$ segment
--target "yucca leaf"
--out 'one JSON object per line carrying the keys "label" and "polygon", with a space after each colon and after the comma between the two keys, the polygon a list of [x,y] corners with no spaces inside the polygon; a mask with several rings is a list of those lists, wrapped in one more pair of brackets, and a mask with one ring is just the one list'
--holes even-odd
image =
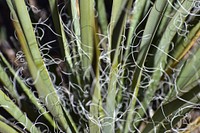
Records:
{"label": "yucca leaf", "polygon": [[[186,8],[187,10],[191,9],[191,6],[192,2],[190,1],[184,1],[183,5],[181,6],[173,17],[170,21],[158,45],[159,46],[153,46],[157,48],[157,49],[156,53],[154,57],[155,57],[154,64],[154,69],[155,69],[152,76],[153,82],[151,82],[146,92],[145,97],[143,103],[143,107],[146,109],[157,89],[157,87],[160,81],[160,79],[162,75],[166,65],[166,61],[168,56],[168,50],[172,40],[174,37],[176,33],[176,26],[173,24],[175,23],[177,18],[181,16],[179,15],[186,13],[185,10]],[[174,59],[172,60],[176,60],[175,58],[171,57],[169,57]],[[183,18],[183,19],[184,20],[186,17]]]}
{"label": "yucca leaf", "polygon": [[[140,48],[139,54],[137,60],[137,66],[134,74],[132,86],[133,91],[133,97],[132,97],[130,102],[129,109],[130,110],[128,113],[125,126],[125,132],[129,132],[127,131],[129,130],[133,115],[133,110],[135,106],[138,93],[140,85],[141,78],[143,69],[144,69],[144,63],[145,61],[154,36],[160,22],[163,14],[162,14],[165,9],[166,5],[167,2],[162,0],[157,0],[154,5],[149,15],[145,29],[143,35],[142,41],[140,45],[141,50]],[[148,37],[143,37],[146,36]]]}
{"label": "yucca leaf", "polygon": [[[76,39],[75,40],[74,42],[73,42],[71,47],[74,47],[72,48],[74,56],[73,58],[73,63],[75,64],[74,62],[78,62],[78,61],[82,60],[82,56],[81,39],[81,35],[80,30],[81,32],[80,25],[80,19],[79,2],[77,0],[74,0],[70,1],[70,2],[73,21],[72,24],[73,24],[72,33],[75,33],[73,34],[72,35],[72,40]],[[80,76],[81,76],[76,69],[72,69],[72,72],[74,72],[76,76],[76,79],[79,85],[81,86],[81,80]],[[67,1],[66,2],[67,4]]]}
{"label": "yucca leaf", "polygon": [[[92,89],[93,91],[92,98],[92,102],[90,106],[90,114],[92,117],[89,123],[90,132],[100,133],[101,129],[100,128],[100,120],[104,115],[102,109],[103,111],[101,95],[100,78],[100,60],[99,61],[100,56],[100,52],[98,44],[99,44],[99,39],[97,35],[95,35],[95,39],[94,41],[95,43],[94,48],[95,52],[93,60],[93,64],[96,64],[92,66],[95,73],[95,77],[93,77]],[[96,33],[97,33],[96,29],[95,32]]]}
{"label": "yucca leaf", "polygon": [[[65,1],[48,0],[44,2],[33,0],[28,1],[12,0],[6,0],[11,12],[11,18],[6,18],[5,22],[12,20],[14,28],[9,28],[8,37],[3,39],[9,39],[10,46],[15,52],[22,50],[26,60],[22,65],[14,62],[15,60],[8,62],[4,55],[0,53],[0,92],[0,106],[2,110],[8,113],[10,119],[6,120],[7,114],[0,114],[0,131],[5,132],[9,132],[6,128],[13,132],[40,132],[44,132],[43,125],[48,126],[51,122],[49,129],[55,128],[53,132],[57,131],[70,133],[75,132],[107,133],[150,132],[167,132],[175,127],[181,117],[176,115],[184,115],[199,103],[198,95],[199,91],[200,59],[200,52],[198,44],[199,36],[199,25],[198,21],[199,11],[196,1],[188,0],[139,0],[77,0]],[[30,102],[32,107],[35,107],[38,112],[43,117],[38,116],[36,120],[34,120],[28,111],[27,115],[22,111],[27,103],[22,103],[22,108],[20,108],[20,101],[22,97],[22,102]],[[30,21],[47,14],[43,13],[50,13],[49,18],[42,22],[34,23]],[[53,44],[58,45],[59,50],[52,48],[50,42],[43,44],[50,37],[57,38]],[[27,129],[23,128],[24,118],[17,121],[17,114],[29,120]],[[3,44],[0,50],[10,59],[9,51],[3,51],[7,47]],[[62,57],[51,56],[53,50],[61,53]],[[0,20],[5,27],[8,28],[6,23],[4,23],[4,16],[0,12]],[[18,73],[24,66],[29,68],[23,71],[26,75]],[[17,125],[12,124],[13,120],[23,124]],[[26,84],[27,77],[32,83],[32,85]],[[15,38],[10,34],[10,30],[14,31]],[[39,40],[35,33],[40,36],[40,29],[42,34]],[[25,93],[24,97],[19,96],[18,93]],[[40,119],[48,120],[40,124]],[[53,26],[46,25],[46,23],[53,24]],[[10,111],[10,107],[17,112]],[[15,104],[12,100],[19,101]],[[47,62],[47,57],[51,64]],[[56,62],[57,59],[62,62]],[[32,124],[34,129],[30,128]],[[7,92],[10,97],[6,96]],[[0,34],[4,31],[0,30]],[[52,69],[55,73],[51,73]],[[0,2],[0,7],[3,2]]]}
{"label": "yucca leaf", "polygon": [[[33,93],[24,83],[18,76],[17,74],[6,60],[4,56],[0,53],[0,59],[2,59],[2,60],[8,68],[11,73],[14,77],[16,81],[17,82],[18,82],[20,86],[25,93],[33,104],[34,104],[44,116],[55,129],[57,128],[53,120],[50,115],[46,112],[46,108],[45,110],[44,107],[43,108],[39,102],[38,104],[38,99],[35,97]],[[6,78],[7,76],[7,74],[3,76],[0,76],[0,77],[4,77],[1,79],[5,80],[6,79],[6,83],[8,83],[12,85],[12,84],[9,79]],[[12,97],[12,92],[14,91],[10,90],[9,89],[9,95],[10,93]],[[19,96],[17,97],[13,97],[17,100],[19,100]],[[5,85],[6,87],[7,89],[7,85]],[[0,69],[1,71],[1,66]]]}
{"label": "yucca leaf", "polygon": [[[12,131],[13,130],[13,131],[17,131],[17,132],[23,132],[23,129],[20,128],[18,125],[15,125],[15,123],[13,123],[6,119],[6,118],[0,115],[0,121],[6,124],[9,126],[8,129],[9,129],[9,127],[12,128],[12,129],[10,129],[10,131],[9,130],[6,132],[5,133]],[[3,130],[2,133],[4,133]],[[7,127],[5,126],[5,127]],[[3,125],[2,125],[3,126]],[[7,129],[6,129],[7,130]],[[14,130],[13,129],[14,129]]]}
{"label": "yucca leaf", "polygon": [[[129,17],[131,17],[126,19],[131,19],[126,21],[130,21],[130,27],[127,28],[129,28],[127,40],[126,45],[126,49],[123,51],[125,51],[124,54],[123,64],[124,64],[123,66],[126,66],[127,63],[129,63],[128,60],[129,56],[133,53],[131,53],[131,48],[134,44],[132,43],[133,39],[135,36],[136,28],[138,25],[142,16],[142,14],[144,10],[143,10],[146,3],[146,1],[145,0],[139,0],[141,1],[136,0],[133,4],[132,2],[131,4],[129,0],[130,7],[134,4],[133,14],[129,13],[128,16]],[[117,98],[119,103],[121,102],[122,96],[122,90],[119,90],[119,92]],[[121,82],[123,83],[121,84],[126,84],[125,82],[126,78],[123,78]],[[125,70],[122,75],[124,76],[125,74]],[[124,67],[123,67],[123,69],[127,69]]]}
{"label": "yucca leaf", "polygon": [[61,16],[59,14],[57,5],[58,5],[57,1],[55,0],[49,0],[49,3],[52,16],[53,20],[56,33],[59,35],[58,38],[58,40],[62,54],[64,57],[65,58],[66,58],[68,65],[71,69],[73,68],[72,59],[71,61],[71,56],[69,48],[69,45],[67,41],[63,25],[61,18]]}
{"label": "yucca leaf", "polygon": [[91,117],[89,123],[90,132],[100,133],[101,129],[100,128],[101,123],[99,119],[102,117],[103,117],[102,110],[103,110],[101,96],[101,88],[99,82],[99,72],[98,74],[97,72],[96,77],[93,82],[94,86],[94,92],[92,96],[92,102],[90,106],[90,113]]}
{"label": "yucca leaf", "polygon": [[76,39],[77,51],[75,52],[78,52],[80,60],[81,58],[82,60],[81,49],[81,44],[80,40],[81,42],[80,37],[81,35],[80,30],[81,32],[80,25],[80,20],[79,22],[80,18],[79,3],[77,0],[72,0],[71,3],[71,10],[73,19],[73,23],[74,35]]}
{"label": "yucca leaf", "polygon": [[[148,97],[152,97],[151,94],[154,94],[155,90],[156,89],[162,75],[162,70],[165,68],[166,64],[167,63],[165,63],[168,56],[166,53],[168,53],[168,50],[172,40],[174,37],[177,31],[176,29],[177,29],[176,25],[174,24],[179,17],[182,17],[183,20],[182,21],[186,19],[186,16],[184,16],[183,18],[183,15],[187,14],[188,10],[191,10],[191,4],[194,2],[190,1],[189,1],[185,0],[183,4],[178,10],[169,23],[158,45],[158,49],[155,55],[154,67],[157,69],[161,69],[159,70],[155,70],[155,71],[152,76],[152,78],[155,80],[150,85],[147,92]],[[147,98],[147,101],[149,101],[149,98]],[[176,60],[175,58],[174,60]]]}
{"label": "yucca leaf", "polygon": [[107,28],[108,24],[107,17],[106,13],[105,4],[103,0],[96,0],[98,15],[98,17],[100,25],[103,35],[107,35]]}
{"label": "yucca leaf", "polygon": [[152,1],[146,1],[146,2],[145,6],[143,10],[144,12],[143,13],[143,17],[147,16],[145,15],[148,14],[149,10],[151,7],[151,5],[155,4],[155,0],[154,2]]}
{"label": "yucca leaf", "polygon": [[[134,43],[132,42],[134,38],[136,35],[136,29],[139,23],[141,18],[144,11],[145,10],[143,10],[146,3],[146,0],[136,0],[134,3],[134,8],[132,12],[134,13],[127,16],[131,18],[129,18],[130,23],[130,27],[128,27],[129,29],[126,45],[126,48],[124,54],[124,60],[123,58],[124,67],[128,62],[129,64],[128,59],[131,54],[132,54],[131,47],[132,47]],[[121,99],[121,95],[119,93],[118,98],[119,101]],[[122,79],[122,83],[124,84],[126,79]],[[124,76],[125,72],[125,70],[123,73]]]}
{"label": "yucca leaf", "polygon": [[174,15],[174,11],[175,12],[173,9],[172,5],[171,4],[176,0],[169,0],[165,11],[164,13],[164,17],[162,19],[158,29],[155,36],[157,38],[163,37],[162,36],[166,29],[168,25],[169,20],[170,22],[171,17],[175,16]]}
{"label": "yucca leaf", "polygon": [[[94,85],[95,83],[94,88],[94,92],[92,96],[92,102],[90,106],[90,113],[91,117],[89,123],[90,132],[100,133],[101,130],[100,129],[101,122],[100,122],[99,118],[102,117],[102,106],[101,95],[100,91],[101,89],[99,84],[99,80],[97,77],[93,82]],[[100,76],[98,75],[100,74],[96,75],[96,76]]]}
{"label": "yucca leaf", "polygon": [[[170,94],[170,98],[175,95],[176,95],[176,93],[180,91],[180,92],[184,91],[183,88],[188,84],[198,79],[199,77],[198,72],[200,69],[200,62],[199,64],[200,56],[200,49],[199,47],[195,54],[186,61],[179,74],[176,80],[177,80],[176,85],[175,89],[174,87]],[[200,32],[198,32],[197,35],[200,36]],[[195,37],[195,40],[196,40],[200,37]],[[191,43],[195,43],[197,41],[192,41]]]}
{"label": "yucca leaf", "polygon": [[[119,11],[122,8],[117,6],[120,6],[116,3],[115,2],[116,6],[113,2],[113,6],[115,6],[115,8],[112,12],[116,17],[111,18],[112,21],[113,19],[113,24],[114,25],[110,24],[110,32],[112,31],[113,32],[109,34],[111,39],[110,38],[111,47],[112,45],[111,49],[115,51],[112,53],[111,54],[111,61],[112,63],[110,72],[110,76],[109,78],[110,80],[108,84],[108,95],[106,99],[107,102],[106,103],[107,109],[110,114],[108,116],[109,118],[105,118],[108,119],[107,123],[109,123],[110,121],[111,124],[107,126],[108,131],[109,133],[109,129],[112,129],[108,126],[111,126],[115,124],[114,121],[115,120],[117,119],[117,115],[115,112],[119,111],[118,110],[117,106],[121,104],[121,100],[123,99],[122,94],[124,87],[121,86],[119,82],[121,80],[123,80],[123,78],[119,76],[119,73],[125,69],[126,69],[126,65],[124,63],[123,65],[124,58],[123,56],[126,50],[127,49],[123,49],[124,47],[124,37],[126,29],[126,25],[128,22],[128,18],[131,8],[133,4],[133,0],[128,0],[130,1],[123,1],[122,4],[126,10],[127,11],[122,11],[118,19],[118,15],[120,14],[115,14],[115,11]],[[119,129],[120,131],[124,131],[123,127],[120,127]],[[112,30],[112,28],[114,28],[113,31]],[[111,115],[111,112],[112,113],[114,114]],[[118,21],[115,20],[119,19],[118,20]],[[112,127],[113,129],[115,128],[113,127]],[[118,78],[120,77],[121,79]]]}
{"label": "yucca leaf", "polygon": [[[23,50],[25,54],[25,56],[28,62],[29,69],[33,78],[37,90],[40,97],[45,102],[48,109],[56,119],[63,128],[64,129],[70,132],[72,130],[76,130],[75,126],[73,124],[72,120],[68,114],[62,107],[60,103],[60,101],[55,89],[51,81],[50,77],[42,59],[33,30],[33,28],[31,24],[31,21],[26,8],[25,2],[13,1],[13,3],[8,0],[7,1],[9,6],[16,20],[19,20],[19,23],[14,21],[14,25],[16,29],[19,41],[20,41]],[[69,123],[67,121],[65,117],[64,116],[65,113],[68,117]],[[16,13],[16,15],[12,7],[15,7]],[[69,125],[74,128],[69,129]],[[14,6],[11,5],[13,4]],[[59,118],[57,117],[60,116]]]}
{"label": "yucca leaf", "polygon": [[[116,48],[118,45],[112,42],[114,30],[115,27],[118,22],[118,20],[119,20],[122,13],[122,11],[125,7],[127,3],[127,0],[119,0],[117,1],[113,1],[111,16],[109,31],[109,38],[108,42],[109,40],[108,44],[109,42],[108,47],[108,51],[111,52],[111,50],[116,49]],[[119,40],[118,38],[117,40]]]}
{"label": "yucca leaf", "polygon": [[0,132],[5,133],[9,133],[10,132],[15,133],[19,133],[17,131],[6,123],[4,123],[4,122],[0,120]]}
{"label": "yucca leaf", "polygon": [[185,41],[185,39],[179,43],[177,49],[176,47],[173,54],[171,55],[175,58],[177,59],[174,61],[169,62],[168,68],[165,70],[167,74],[169,74],[173,71],[170,70],[173,69],[186,55],[194,45],[196,41],[199,38],[200,34],[200,30],[199,32],[200,27],[200,23],[196,25],[189,33],[186,39]]}
{"label": "yucca leaf", "polygon": [[[105,132],[114,132],[115,122],[116,116],[115,112],[116,102],[117,87],[118,73],[118,67],[122,64],[119,64],[119,60],[121,60],[120,55],[121,54],[122,54],[120,50],[120,46],[123,34],[124,34],[125,26],[127,18],[127,14],[126,12],[122,12],[119,16],[119,14],[115,14],[115,10],[121,10],[121,9],[122,8],[117,6],[119,6],[117,2],[115,3],[114,1],[113,6],[112,14],[114,14],[114,15],[111,19],[111,20],[113,24],[110,25],[110,36],[109,45],[111,45],[113,50],[115,50],[111,58],[112,58],[112,64],[111,69],[109,74],[108,93],[106,99],[106,105],[104,123],[102,130]],[[121,1],[126,8],[127,6],[127,9],[130,9],[130,4]],[[132,1],[128,1],[131,3],[132,3]],[[113,27],[116,26],[115,28]],[[117,8],[121,8],[119,9]],[[113,28],[115,29],[112,29]]]}
{"label": "yucca leaf", "polygon": [[79,41],[80,37],[80,29],[81,31],[80,26],[80,20],[79,22],[80,17],[79,4],[77,0],[72,0],[71,3],[71,9],[73,20],[73,25],[76,37],[77,37],[77,45],[80,51],[81,48],[80,43],[80,39]]}
{"label": "yucca leaf", "polygon": [[39,131],[32,122],[28,119],[26,115],[22,112],[21,111],[13,102],[8,96],[7,97],[1,89],[0,92],[0,106],[2,107],[9,113],[21,124],[30,132],[35,132],[40,133],[40,129]]}
{"label": "yucca leaf", "polygon": [[[92,62],[93,58],[94,42],[94,33],[95,29],[94,12],[94,0],[81,0],[80,3],[80,15],[81,33],[81,39],[82,53],[82,69],[85,71],[90,69],[91,67]],[[87,80],[90,76],[90,73],[86,73]]]}
{"label": "yucca leaf", "polygon": [[133,38],[135,35],[136,28],[139,23],[141,18],[144,11],[145,10],[143,10],[147,1],[145,0],[136,0],[135,3],[134,9],[133,10],[133,14],[131,16],[131,20],[130,18],[131,23],[129,29],[127,41],[125,55],[124,54],[125,59],[128,58],[128,57],[130,53],[130,47],[132,46],[132,42]]}
{"label": "yucca leaf", "polygon": [[185,104],[188,102],[189,103],[194,102],[192,103],[197,103],[199,100],[197,96],[195,95],[198,94],[200,91],[198,82],[193,83],[196,85],[192,85],[192,89],[191,89],[187,92],[183,93],[182,95],[177,97],[177,98],[172,101],[167,103],[168,104],[161,105],[160,107],[155,113],[152,118],[150,123],[148,123],[144,130],[143,129],[142,133],[148,133],[164,120],[166,118],[175,111],[180,108]]}
{"label": "yucca leaf", "polygon": [[[14,87],[12,82],[11,82],[9,77],[5,70],[5,68],[3,68],[3,67],[0,63],[0,82],[2,82],[4,86],[5,86],[7,90],[14,99],[17,100],[17,101],[19,105],[19,100],[18,102],[19,98],[18,100],[19,95],[15,88],[15,85]],[[0,53],[1,56],[3,54],[1,53]],[[0,60],[1,62],[1,57]]]}

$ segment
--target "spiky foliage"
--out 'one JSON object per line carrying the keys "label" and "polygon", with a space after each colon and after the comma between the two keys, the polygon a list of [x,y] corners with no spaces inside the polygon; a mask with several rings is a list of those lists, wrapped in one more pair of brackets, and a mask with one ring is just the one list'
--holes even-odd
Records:
{"label": "spiky foliage", "polygon": [[184,122],[184,117],[188,119],[187,112],[198,110],[199,95],[200,50],[199,46],[200,30],[199,16],[200,8],[200,2],[196,0],[99,0],[79,0],[62,1],[50,0],[46,1],[28,0],[8,0],[1,2],[2,7],[1,16],[2,25],[1,23],[0,68],[0,132],[31,132],[35,133],[46,132],[85,132],[98,133],[103,132],[107,133],[118,132],[128,133],[129,132],[161,132],[169,131],[173,132],[188,131],[191,126],[195,130],[194,124],[198,123],[199,118],[187,127]]}

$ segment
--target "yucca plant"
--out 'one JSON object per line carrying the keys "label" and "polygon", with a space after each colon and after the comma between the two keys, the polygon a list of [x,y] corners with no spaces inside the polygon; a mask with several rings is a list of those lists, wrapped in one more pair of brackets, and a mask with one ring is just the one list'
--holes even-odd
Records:
{"label": "yucca plant", "polygon": [[199,115],[195,120],[191,121],[188,112],[194,112],[199,110],[199,101],[200,49],[199,45],[200,33],[200,25],[199,21],[200,11],[200,1],[196,0],[71,0],[67,1],[61,0],[58,1],[54,0],[43,1],[31,0],[8,0],[0,2],[1,6],[0,44],[0,132],[6,133],[25,132],[37,133],[44,132],[64,132],[68,133],[72,132],[111,133],[115,132],[119,133],[140,132],[144,133],[155,132],[192,132],[196,130],[199,125]]}

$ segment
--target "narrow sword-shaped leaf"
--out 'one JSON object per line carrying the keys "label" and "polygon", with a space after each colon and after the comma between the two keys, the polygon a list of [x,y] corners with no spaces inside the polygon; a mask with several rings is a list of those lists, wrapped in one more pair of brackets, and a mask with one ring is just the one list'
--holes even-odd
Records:
{"label": "narrow sword-shaped leaf", "polygon": [[[162,75],[166,65],[166,61],[168,56],[168,50],[172,40],[176,33],[176,28],[174,24],[175,23],[177,18],[183,13],[185,13],[184,10],[186,9],[190,9],[191,7],[191,1],[185,1],[182,8],[182,5],[173,17],[166,28],[165,32],[164,32],[162,37],[158,45],[156,54],[155,55],[154,68],[155,68],[154,72],[152,76],[153,82],[150,83],[145,95],[143,102],[143,107],[146,109],[152,99],[153,95],[154,95],[161,78]],[[172,58],[175,60],[177,59]],[[184,6],[186,8],[183,8]],[[141,112],[143,112],[142,110]],[[155,45],[154,46],[155,48]]]}
{"label": "narrow sword-shaped leaf", "polygon": [[101,88],[99,82],[99,72],[97,72],[96,75],[96,77],[93,82],[94,86],[94,92],[92,96],[92,102],[90,106],[90,112],[91,118],[89,122],[90,133],[91,132],[100,133],[101,130],[100,129],[101,125],[100,127],[101,124],[99,119],[104,116],[102,116],[102,112],[103,106],[102,108],[101,92]]}
{"label": "narrow sword-shaped leaf", "polygon": [[[115,26],[111,24],[112,25],[110,31],[110,44],[108,44],[113,46],[112,48],[115,52],[113,53],[112,60],[112,64],[111,69],[109,74],[108,93],[106,99],[106,105],[104,122],[103,129],[101,129],[105,132],[114,132],[115,130],[115,123],[116,115],[115,113],[116,103],[117,85],[118,75],[117,75],[119,72],[118,68],[120,64],[119,65],[119,61],[123,60],[120,57],[121,51],[120,46],[122,39],[123,34],[124,36],[126,22],[127,18],[127,12],[122,12],[119,17],[119,18],[117,16],[112,19],[111,17],[111,19],[115,25],[116,26],[115,29],[112,30],[112,26]],[[114,13],[115,11],[115,10],[119,10],[117,7],[121,9],[118,4],[114,2],[113,5],[114,10],[112,11],[114,15],[119,15]],[[125,4],[125,8],[130,9],[130,7],[132,3],[132,1],[130,0],[131,1],[126,1],[128,2],[123,4]],[[117,23],[117,18],[118,18],[118,22]],[[125,2],[124,0],[123,2]]]}
{"label": "narrow sword-shaped leaf", "polygon": [[108,51],[109,53],[112,49],[116,49],[117,45],[118,44],[114,44],[112,41],[114,29],[116,25],[117,24],[123,10],[124,9],[127,2],[127,0],[120,0],[116,1],[113,1],[112,10],[110,24],[109,30],[109,34],[108,37],[109,35],[108,46]]}
{"label": "narrow sword-shaped leaf", "polygon": [[132,45],[132,41],[134,34],[135,31],[138,24],[139,23],[142,16],[143,10],[145,6],[146,2],[146,0],[136,0],[135,3],[134,9],[133,10],[133,14],[130,16],[132,17],[130,21],[131,21],[131,23],[129,29],[127,41],[126,48],[125,56],[124,54],[125,59],[129,57],[128,56],[130,52],[130,48]]}
{"label": "narrow sword-shaped leaf", "polygon": [[0,106],[2,107],[10,114],[21,124],[30,132],[34,132],[41,133],[39,129],[37,129],[33,123],[28,119],[26,115],[22,112],[21,111],[13,102],[8,96],[7,97],[1,89],[0,92]]}
{"label": "narrow sword-shaped leaf", "polygon": [[[181,71],[178,76],[176,80],[177,81],[176,83],[176,87],[172,89],[169,95],[171,96],[168,98],[172,98],[171,97],[176,95],[179,92],[185,91],[182,89],[189,83],[194,81],[198,79],[199,75],[198,71],[200,70],[200,62],[199,64],[200,56],[200,48],[198,48],[198,49],[194,55],[187,60],[181,70]],[[195,38],[197,39],[196,36]],[[190,42],[193,43],[195,42]]]}
{"label": "narrow sword-shaped leaf", "polygon": [[184,57],[190,50],[194,45],[197,39],[199,38],[200,34],[200,23],[196,25],[189,33],[186,39],[186,42],[185,40],[183,41],[179,44],[178,43],[178,47],[173,51],[177,51],[172,54],[172,56],[177,59],[174,61],[173,59],[173,63],[172,61],[170,62],[169,63],[168,68],[165,70],[167,74],[170,74],[171,73],[173,68],[176,67],[176,66]]}
{"label": "narrow sword-shaped leaf", "polygon": [[101,28],[103,35],[107,35],[107,28],[108,24],[106,12],[104,0],[96,0],[98,15],[98,17]]}
{"label": "narrow sword-shaped leaf", "polygon": [[132,81],[133,81],[132,85],[133,95],[130,101],[129,108],[129,112],[128,112],[126,121],[125,126],[125,133],[127,133],[128,132],[131,125],[133,115],[133,111],[136,103],[136,100],[138,93],[140,85],[141,78],[143,69],[144,69],[144,63],[146,59],[148,53],[154,36],[160,22],[163,14],[162,14],[166,7],[166,5],[167,1],[163,0],[157,0],[154,5],[149,15],[146,26],[144,31],[143,36],[149,36],[147,37],[143,37],[140,45],[140,49],[136,64],[137,66],[135,70],[134,76]]}
{"label": "narrow sword-shaped leaf", "polygon": [[64,29],[62,22],[61,17],[58,11],[58,7],[57,7],[58,5],[56,0],[49,0],[49,3],[52,16],[54,25],[55,26],[55,30],[58,35],[59,33],[58,40],[59,44],[62,54],[64,57],[65,58],[66,58],[68,65],[72,70],[73,66],[70,53],[69,46],[68,42],[67,41]]}
{"label": "narrow sword-shaped leaf", "polygon": [[[25,2],[14,1],[13,4],[11,1],[7,0],[7,2],[15,18],[15,20],[19,20],[19,24],[17,21],[13,21],[16,28],[17,34],[26,58],[28,61],[28,66],[34,81],[35,81],[35,85],[39,95],[43,100],[43,102],[45,102],[48,109],[56,119],[63,129],[68,130],[66,131],[71,132],[71,130],[76,130],[76,128],[73,123],[72,120],[69,115],[62,107],[58,96],[54,87],[52,83],[49,75],[41,56],[33,30],[31,23],[26,7]],[[70,120],[69,124],[64,116],[64,115],[65,113],[68,117],[66,118]],[[15,7],[16,13],[14,12],[13,7]],[[74,128],[69,129],[69,125]],[[57,117],[60,116],[59,118]]]}
{"label": "narrow sword-shaped leaf", "polygon": [[[90,69],[90,68],[92,64],[93,57],[94,43],[94,37],[95,23],[94,18],[95,20],[94,13],[94,0],[81,0],[80,3],[80,15],[81,33],[81,45],[83,54],[82,55],[82,67],[83,71]],[[91,73],[86,73],[86,77],[89,81],[90,74]]]}
{"label": "narrow sword-shaped leaf", "polygon": [[[93,64],[96,64],[92,66],[95,72],[95,76],[92,83],[94,87],[90,88],[93,89],[92,100],[92,102],[90,106],[90,114],[92,117],[89,123],[90,132],[100,133],[101,131],[100,127],[101,123],[100,120],[104,115],[102,110],[103,110],[102,104],[101,93],[101,89],[99,80],[100,80],[100,62],[99,57],[100,59],[100,53],[98,43],[99,45],[99,39],[97,35],[95,35],[95,43],[94,48],[95,52],[94,56],[95,56],[93,60]],[[95,28],[95,33],[97,33],[97,28]]]}
{"label": "narrow sword-shaped leaf", "polygon": [[[3,84],[6,88],[7,90],[14,99],[18,101],[18,105],[19,103],[18,99],[19,95],[18,93],[15,89],[15,87],[14,87],[12,82],[11,82],[9,77],[5,70],[5,68],[3,68],[3,67],[0,63],[0,82],[3,83]],[[1,53],[0,53],[1,56],[3,54]],[[1,58],[0,60],[1,62]]]}
{"label": "narrow sword-shaped leaf", "polygon": [[18,133],[18,131],[17,131],[12,127],[8,125],[8,124],[3,122],[3,121],[0,120],[0,132],[3,133],[10,133],[8,132],[14,133]]}
{"label": "narrow sword-shaped leaf", "polygon": [[165,32],[164,32],[162,37],[161,40],[158,45],[158,49],[155,55],[154,67],[157,69],[162,69],[160,70],[155,70],[155,71],[152,76],[152,79],[154,79],[154,82],[151,83],[147,91],[147,96],[146,101],[150,101],[148,100],[151,99],[156,89],[162,75],[162,70],[164,70],[166,65],[166,60],[168,56],[166,53],[168,53],[168,50],[172,40],[175,35],[177,31],[177,28],[175,24],[176,20],[180,17],[183,17],[182,19],[183,19],[182,21],[186,19],[186,16],[182,16],[188,13],[188,9],[189,11],[191,8],[192,1],[188,1],[186,0],[178,10],[169,23],[167,27]]}
{"label": "narrow sword-shaped leaf", "polygon": [[[4,122],[5,123],[11,127],[12,128],[19,132],[23,132],[23,128],[22,130],[18,125],[16,125],[12,122],[11,122],[1,115],[0,116],[0,121]],[[3,131],[3,133],[4,133],[4,132]],[[7,132],[6,131],[6,133],[7,133]]]}
{"label": "narrow sword-shaped leaf", "polygon": [[185,102],[190,102],[197,103],[199,100],[197,96],[196,96],[200,91],[198,82],[196,82],[196,85],[191,89],[187,92],[183,93],[184,94],[178,97],[172,101],[166,104],[160,106],[160,108],[156,111],[151,120],[153,122],[149,122],[142,132],[143,133],[148,133],[152,130],[166,118],[175,111],[180,108],[185,104],[187,103]]}
{"label": "narrow sword-shaped leaf", "polygon": [[[16,74],[16,73],[10,65],[6,60],[4,56],[0,53],[0,59],[2,59],[4,63],[5,63],[9,70],[12,74],[16,80],[16,82],[18,82],[20,86],[25,93],[34,105],[35,106],[39,109],[39,110],[49,122],[55,129],[57,128],[53,120],[46,110],[46,108],[45,110],[38,101],[38,100],[34,95],[33,93]],[[10,80],[6,80],[8,84],[10,81]],[[3,79],[7,79],[4,77],[6,77],[4,74]],[[11,92],[13,91],[9,91],[10,94],[12,94]],[[19,95],[18,98],[15,99],[19,100]],[[1,71],[1,66],[0,69]],[[16,89],[15,87],[14,89]]]}

